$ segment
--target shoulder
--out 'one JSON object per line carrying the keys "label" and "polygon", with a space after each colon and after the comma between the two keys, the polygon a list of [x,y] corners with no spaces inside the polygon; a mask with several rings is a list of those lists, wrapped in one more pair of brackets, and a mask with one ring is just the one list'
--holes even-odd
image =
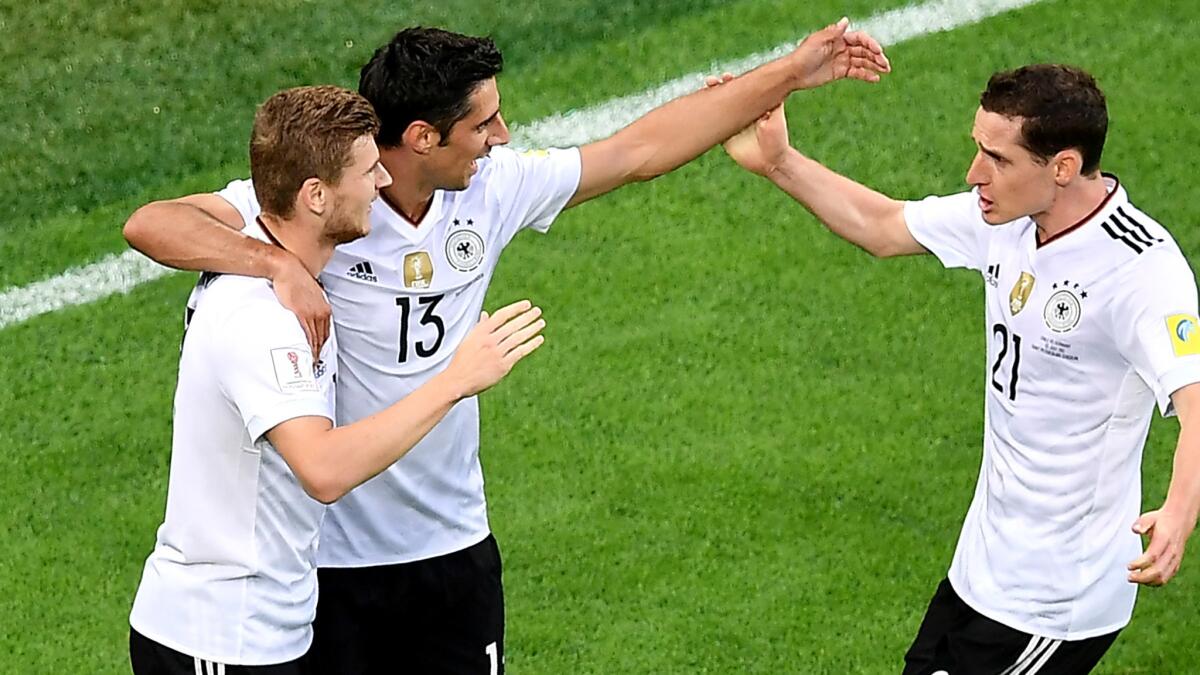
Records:
{"label": "shoulder", "polygon": [[244,340],[257,341],[259,337],[275,340],[281,337],[292,337],[297,334],[303,342],[303,332],[294,315],[280,304],[267,280],[253,277],[223,274],[214,277],[206,283],[202,280],[196,303],[193,326],[199,327],[206,324],[213,327],[225,338],[239,342]]}

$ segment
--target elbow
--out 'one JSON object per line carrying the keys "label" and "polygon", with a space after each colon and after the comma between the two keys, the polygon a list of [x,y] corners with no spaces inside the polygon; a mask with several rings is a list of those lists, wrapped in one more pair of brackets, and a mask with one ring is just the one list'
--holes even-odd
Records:
{"label": "elbow", "polygon": [[329,505],[335,502],[349,492],[350,486],[345,485],[333,472],[319,470],[314,467],[301,467],[297,466],[294,472],[302,488],[310,497],[323,504]]}
{"label": "elbow", "polygon": [[315,500],[325,505],[330,505],[332,504],[347,494],[349,490],[344,486],[336,483],[335,481],[325,480],[303,484],[305,491]]}
{"label": "elbow", "polygon": [[129,246],[144,253],[146,243],[151,231],[152,210],[155,205],[152,203],[139,208],[128,218],[123,227],[122,234]]}

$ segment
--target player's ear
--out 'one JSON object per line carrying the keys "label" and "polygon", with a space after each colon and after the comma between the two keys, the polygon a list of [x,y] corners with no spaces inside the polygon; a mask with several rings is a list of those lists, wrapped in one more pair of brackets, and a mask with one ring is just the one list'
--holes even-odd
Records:
{"label": "player's ear", "polygon": [[298,193],[297,200],[298,205],[313,214],[319,216],[323,214],[327,208],[329,196],[327,186],[318,178],[312,177],[305,180]]}
{"label": "player's ear", "polygon": [[1068,148],[1057,153],[1051,161],[1054,167],[1056,184],[1060,187],[1065,187],[1081,173],[1082,165],[1082,155],[1078,149]]}
{"label": "player's ear", "polygon": [[402,135],[403,144],[411,148],[417,153],[423,155],[427,154],[441,142],[441,134],[433,125],[421,120],[416,120],[407,127]]}

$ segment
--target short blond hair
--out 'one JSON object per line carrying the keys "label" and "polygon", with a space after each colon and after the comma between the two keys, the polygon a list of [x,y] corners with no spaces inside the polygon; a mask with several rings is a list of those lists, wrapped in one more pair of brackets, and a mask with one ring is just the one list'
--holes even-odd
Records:
{"label": "short blond hair", "polygon": [[379,128],[379,121],[370,103],[357,93],[337,86],[323,85],[291,88],[275,93],[259,107],[255,117],[250,143],[250,169],[255,192],[263,211],[284,218],[292,215],[297,194],[304,182],[314,177],[330,184],[336,184],[349,164],[353,144],[364,136],[374,136]]}

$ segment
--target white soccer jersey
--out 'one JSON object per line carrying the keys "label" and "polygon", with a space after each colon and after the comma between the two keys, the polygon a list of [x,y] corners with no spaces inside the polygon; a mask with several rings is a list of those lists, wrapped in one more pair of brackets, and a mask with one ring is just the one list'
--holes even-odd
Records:
{"label": "white soccer jersey", "polygon": [[1115,177],[1104,176],[1110,193],[1096,211],[1071,229],[1039,245],[1034,221],[1026,217],[997,227],[983,221],[975,192],[906,203],[905,220],[914,237],[946,266],[977,269],[985,279],[987,348],[984,447],[980,476],[949,573],[951,584],[965,602],[983,615],[1029,634],[1074,641],[1108,633],[1128,624],[1137,590],[1127,579],[1126,565],[1142,553],[1139,538],[1130,529],[1141,511],[1140,462],[1155,402],[1164,414],[1172,414],[1170,395],[1180,387],[1200,380],[1200,338],[1197,334],[1197,290],[1189,265],[1166,229],[1131,204]]}
{"label": "white soccer jersey", "polygon": [[[263,665],[287,662],[303,656],[311,642],[316,600],[316,554],[318,531],[326,507],[308,496],[280,454],[267,441],[263,434],[284,421],[303,416],[335,417],[336,340],[331,336],[316,363],[296,317],[279,304],[266,279],[205,274],[192,297],[175,398],[172,452],[165,518],[143,572],[130,617],[131,627],[158,643],[197,658],[229,664]],[[253,222],[246,232],[262,238]]]}
{"label": "white soccer jersey", "polygon": [[[435,191],[428,212],[417,227],[411,224],[380,199],[371,210],[371,233],[365,238],[340,246],[322,276],[339,332],[338,424],[349,424],[380,411],[415,390],[445,368],[466,334],[476,325],[499,254],[517,232],[528,227],[544,233],[578,188],[581,166],[577,148],[521,153],[498,147],[480,162],[467,190]],[[322,531],[319,559],[322,566],[355,567],[402,563],[459,551],[484,539],[489,532],[479,454],[479,410],[474,396],[457,404],[433,430],[396,464],[330,506]],[[259,214],[251,183],[241,180],[220,192],[250,223]]]}

